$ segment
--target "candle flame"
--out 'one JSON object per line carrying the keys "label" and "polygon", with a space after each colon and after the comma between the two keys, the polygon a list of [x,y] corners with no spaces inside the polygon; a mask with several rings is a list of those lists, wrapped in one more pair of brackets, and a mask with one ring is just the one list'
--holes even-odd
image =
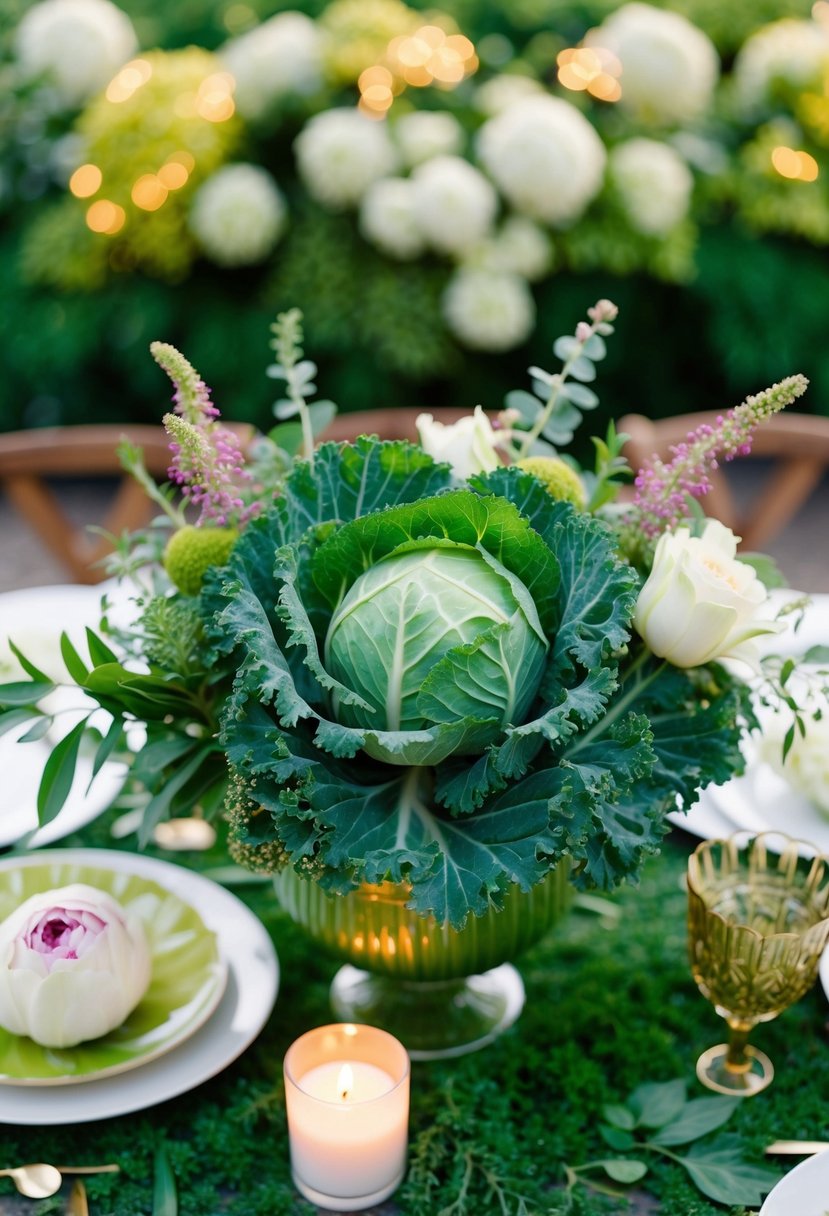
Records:
{"label": "candle flame", "polygon": [[337,1090],[341,1100],[346,1101],[349,1096],[349,1092],[353,1087],[354,1081],[352,1069],[349,1064],[344,1064],[341,1069],[338,1077]]}

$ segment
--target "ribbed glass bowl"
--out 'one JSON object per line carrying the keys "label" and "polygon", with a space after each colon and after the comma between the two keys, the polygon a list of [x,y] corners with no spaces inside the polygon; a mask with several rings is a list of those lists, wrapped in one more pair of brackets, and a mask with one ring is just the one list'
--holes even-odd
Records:
{"label": "ribbed glass bowl", "polygon": [[513,885],[504,897],[502,910],[493,907],[481,917],[470,917],[461,931],[439,925],[433,917],[421,917],[406,907],[410,892],[406,884],[365,884],[345,896],[333,896],[288,868],[274,877],[276,895],[283,908],[315,941],[346,962],[332,983],[332,1006],[341,1020],[377,1024],[399,1037],[415,1060],[463,1054],[484,1045],[514,1021],[524,1004],[523,983],[510,963],[554,926],[568,910],[573,894],[568,865],[560,865],[526,893]]}

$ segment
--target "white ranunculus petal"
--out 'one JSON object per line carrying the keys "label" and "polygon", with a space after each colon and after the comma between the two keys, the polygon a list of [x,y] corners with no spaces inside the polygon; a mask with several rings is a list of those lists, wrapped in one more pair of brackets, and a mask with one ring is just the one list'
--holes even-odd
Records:
{"label": "white ranunculus petal", "polygon": [[13,1034],[26,1035],[45,1047],[64,1048],[106,1034],[122,1023],[144,995],[151,977],[150,951],[140,920],[126,913],[112,896],[81,883],[62,888],[34,895],[24,902],[0,926],[0,1024]]}

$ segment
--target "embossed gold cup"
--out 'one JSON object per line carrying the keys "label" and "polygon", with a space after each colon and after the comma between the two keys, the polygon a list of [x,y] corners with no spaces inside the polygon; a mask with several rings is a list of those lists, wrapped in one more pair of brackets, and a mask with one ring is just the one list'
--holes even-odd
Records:
{"label": "embossed gold cup", "polygon": [[729,1026],[729,1041],[704,1051],[697,1063],[697,1077],[709,1089],[736,1096],[751,1096],[769,1085],[775,1072],[768,1057],[746,1042],[754,1025],[771,1020],[803,996],[816,980],[820,958],[829,937],[829,859],[819,856],[807,859],[799,855],[802,850],[817,854],[815,847],[776,833],[764,833],[745,843],[745,833],[723,840],[705,841],[692,853],[688,864],[689,946],[692,973],[699,989]]}

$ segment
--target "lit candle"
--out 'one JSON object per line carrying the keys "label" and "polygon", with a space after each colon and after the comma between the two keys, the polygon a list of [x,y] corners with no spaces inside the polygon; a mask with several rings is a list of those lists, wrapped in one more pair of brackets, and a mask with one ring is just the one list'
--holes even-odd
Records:
{"label": "lit candle", "polygon": [[328,1026],[310,1031],[295,1042],[285,1056],[284,1071],[292,1172],[296,1187],[311,1202],[340,1211],[353,1211],[376,1205],[394,1192],[405,1174],[409,1097],[409,1058],[401,1044],[386,1032],[370,1026],[344,1024]]}

